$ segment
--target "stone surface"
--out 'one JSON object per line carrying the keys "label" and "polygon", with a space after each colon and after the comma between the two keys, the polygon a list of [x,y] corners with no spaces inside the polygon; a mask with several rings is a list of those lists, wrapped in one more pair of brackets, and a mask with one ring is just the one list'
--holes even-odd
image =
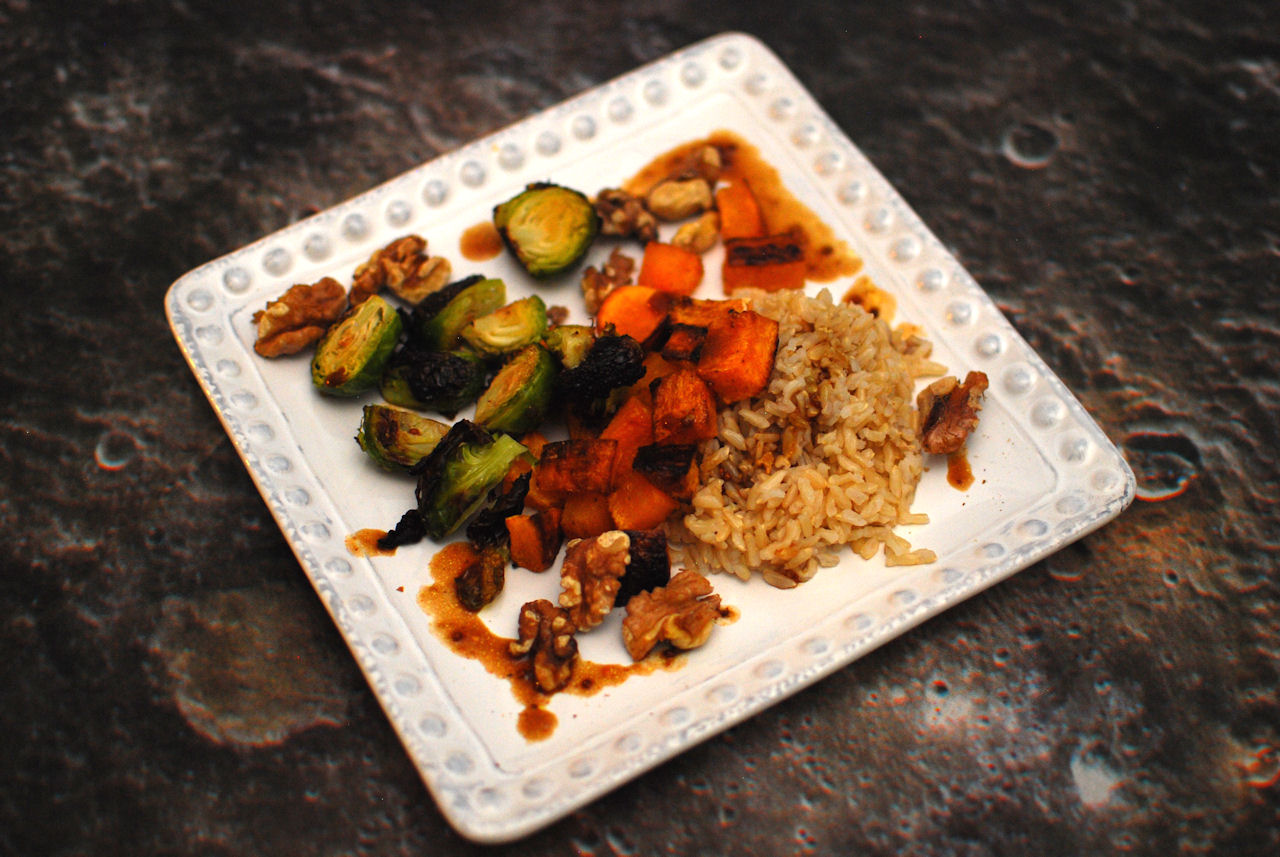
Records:
{"label": "stone surface", "polygon": [[0,852],[18,854],[476,854],[441,818],[184,364],[164,321],[162,295],[181,273],[465,142],[707,35],[737,28],[766,40],[948,245],[1128,455],[1145,498],[1109,526],[508,850],[524,854],[1273,854],[1280,850],[1280,589],[1277,577],[1280,308],[1280,16],[1271,2],[994,3],[448,3],[34,2],[0,1],[0,553],[0,730],[8,747],[0,789]]}

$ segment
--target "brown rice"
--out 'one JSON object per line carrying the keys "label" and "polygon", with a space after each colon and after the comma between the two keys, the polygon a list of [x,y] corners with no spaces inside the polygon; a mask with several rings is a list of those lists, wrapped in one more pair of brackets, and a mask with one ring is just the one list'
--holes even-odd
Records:
{"label": "brown rice", "polygon": [[918,343],[855,304],[835,303],[826,290],[814,298],[799,292],[734,294],[750,298],[754,309],[780,322],[779,343],[769,387],[758,397],[721,409],[717,437],[703,445],[699,488],[692,500],[692,511],[670,527],[675,559],[703,571],[727,571],[747,580],[757,570],[772,585],[788,588],[808,579],[820,568],[837,564],[839,548],[846,545],[868,560],[884,545],[887,565],[932,563],[933,551],[915,550],[892,530],[897,525],[927,523],[927,516],[909,510],[923,466],[914,405],[914,378],[940,372]]}

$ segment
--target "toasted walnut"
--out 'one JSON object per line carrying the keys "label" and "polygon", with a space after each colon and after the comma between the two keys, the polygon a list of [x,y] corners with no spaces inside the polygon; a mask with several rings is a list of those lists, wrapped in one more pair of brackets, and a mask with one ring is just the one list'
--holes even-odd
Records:
{"label": "toasted walnut", "polygon": [[577,628],[587,630],[600,624],[613,606],[629,561],[630,537],[622,530],[611,530],[591,539],[580,539],[569,542],[561,569],[562,592],[559,597],[559,605],[567,610]]}
{"label": "toasted walnut", "polygon": [[589,267],[584,271],[581,284],[586,309],[588,313],[594,316],[609,293],[619,286],[630,284],[635,265],[635,261],[615,248],[600,269]]}
{"label": "toasted walnut", "polygon": [[682,220],[705,211],[711,207],[713,199],[710,184],[702,178],[668,180],[661,182],[649,191],[646,201],[646,205],[649,211],[660,220],[671,222]]}
{"label": "toasted walnut", "polygon": [[576,630],[567,613],[545,598],[523,604],[518,619],[518,639],[509,643],[509,653],[515,657],[532,655],[534,682],[543,693],[553,693],[565,687],[570,681],[578,653],[577,641],[573,636]]}
{"label": "toasted walnut", "polygon": [[940,379],[921,391],[917,398],[917,410],[920,415],[922,445],[925,451],[934,454],[949,454],[959,450],[978,423],[978,412],[981,407],[981,398],[988,385],[988,377],[983,372],[969,372],[962,384],[951,376]]}
{"label": "toasted walnut", "polygon": [[678,228],[672,239],[671,243],[693,253],[702,254],[713,248],[719,239],[720,221],[718,212],[711,210],[702,213],[698,218],[683,224]]}
{"label": "toasted walnut", "polygon": [[268,303],[265,309],[255,312],[252,318],[257,327],[257,338],[254,345],[255,351],[265,357],[274,357],[297,353],[320,339],[328,328],[342,315],[347,306],[346,290],[338,281],[327,277],[312,285],[300,284],[293,286],[279,298]]}
{"label": "toasted walnut", "polygon": [[700,574],[686,569],[673,576],[666,586],[638,594],[628,601],[622,632],[625,647],[634,660],[641,660],[661,641],[678,648],[687,650],[703,645],[709,637],[713,626],[720,614],[720,596],[713,594],[711,584]]}
{"label": "toasted walnut", "polygon": [[410,304],[416,305],[428,295],[447,284],[452,273],[448,259],[427,256],[427,241],[418,235],[409,235],[398,239],[373,254],[369,260],[356,269],[351,294],[351,305],[356,305],[385,288]]}
{"label": "toasted walnut", "polygon": [[657,238],[657,222],[653,215],[646,209],[644,203],[640,198],[620,189],[605,189],[600,191],[595,200],[594,207],[601,220],[601,234],[610,236],[627,237],[634,237],[642,243],[646,243]]}

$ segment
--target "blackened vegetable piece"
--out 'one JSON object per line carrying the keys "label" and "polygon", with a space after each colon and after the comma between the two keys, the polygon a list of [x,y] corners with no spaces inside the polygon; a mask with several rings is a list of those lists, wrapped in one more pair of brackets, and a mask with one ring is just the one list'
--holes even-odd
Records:
{"label": "blackened vegetable piece", "polygon": [[535,183],[513,198],[495,207],[493,222],[504,242],[528,272],[535,277],[546,277],[565,271],[581,258],[599,232],[600,219],[589,199],[580,192],[550,183]]}
{"label": "blackened vegetable piece", "polygon": [[356,440],[362,449],[383,469],[394,471],[408,471],[427,456],[449,429],[448,425],[405,409],[389,405],[372,404],[364,406],[362,421]]}
{"label": "blackened vegetable piece", "polygon": [[474,422],[463,419],[455,424],[421,465],[416,492],[418,510],[422,517],[427,535],[438,540],[452,533],[484,503],[493,487],[501,482],[510,467],[516,460],[530,456],[526,448],[507,435],[494,436]]}
{"label": "blackened vegetable piece", "polygon": [[546,305],[540,296],[534,295],[523,299],[515,301],[477,318],[463,329],[461,335],[466,342],[482,354],[499,355],[511,353],[526,345],[538,342],[546,331],[548,322]]}
{"label": "blackened vegetable piece", "polygon": [[466,289],[484,280],[484,276],[480,274],[475,274],[449,284],[442,288],[430,294],[414,307],[411,316],[410,330],[416,329],[442,310],[453,299]]}
{"label": "blackened vegetable piece", "polygon": [[670,579],[670,563],[665,533],[661,530],[625,530],[630,539],[629,555],[626,571],[620,579],[620,586],[614,602],[615,606],[625,606],[630,598],[642,591],[650,591],[657,587],[666,585]]}
{"label": "blackened vegetable piece", "polygon": [[533,471],[526,471],[514,480],[504,489],[505,480],[490,491],[488,504],[478,511],[466,527],[466,535],[469,542],[478,547],[497,547],[506,545],[509,540],[505,519],[510,516],[522,514]]}
{"label": "blackened vegetable piece", "polygon": [[532,430],[543,420],[554,393],[556,373],[555,362],[548,351],[536,343],[522,349],[509,359],[497,373],[476,403],[475,422],[489,430],[519,434]]}
{"label": "blackened vegetable piece", "polygon": [[644,376],[644,350],[636,340],[629,336],[606,331],[596,339],[580,364],[560,374],[560,387],[571,403],[588,403],[605,397],[616,388],[628,386]]}
{"label": "blackened vegetable piece", "polygon": [[455,296],[438,312],[430,316],[415,314],[415,344],[427,350],[444,351],[452,349],[460,343],[462,331],[475,319],[501,308],[506,302],[505,283],[500,279],[484,279],[462,290]]}
{"label": "blackened vegetable piece", "polygon": [[399,341],[403,328],[401,317],[387,301],[376,295],[350,310],[330,328],[319,342],[311,364],[312,382],[316,389],[327,395],[350,397],[358,395],[376,386],[387,363]]}
{"label": "blackened vegetable piece", "polygon": [[380,387],[381,394],[388,402],[417,410],[432,410],[450,416],[477,398],[484,389],[485,369],[482,358],[472,352],[460,349],[445,352],[406,347],[395,355],[383,374]]}
{"label": "blackened vegetable piece", "polygon": [[505,582],[505,570],[509,559],[505,548],[489,547],[478,550],[474,559],[455,579],[455,590],[460,604],[469,611],[476,612],[493,601],[502,590]]}
{"label": "blackened vegetable piece", "polygon": [[378,549],[386,551],[390,551],[402,545],[416,544],[424,539],[426,535],[425,525],[419,511],[415,508],[406,511],[395,526],[376,542]]}

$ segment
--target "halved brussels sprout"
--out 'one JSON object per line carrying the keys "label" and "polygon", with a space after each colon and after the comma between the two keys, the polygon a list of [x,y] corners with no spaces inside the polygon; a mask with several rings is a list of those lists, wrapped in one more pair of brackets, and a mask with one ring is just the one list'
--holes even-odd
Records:
{"label": "halved brussels sprout", "polygon": [[463,339],[481,353],[492,355],[509,353],[541,339],[547,328],[547,310],[543,299],[535,295],[514,302],[473,320],[462,332]]}
{"label": "halved brussels sprout", "polygon": [[453,348],[459,343],[463,329],[477,318],[497,310],[506,303],[505,283],[500,279],[490,278],[481,280],[465,288],[449,301],[440,311],[429,317],[421,318],[416,331],[419,345],[426,350],[445,351]]}
{"label": "halved brussels sprout", "polygon": [[407,409],[384,404],[372,404],[364,406],[362,421],[356,439],[361,448],[382,468],[394,471],[409,471],[430,453],[449,430],[450,425],[423,416]]}
{"label": "halved brussels sprout", "polygon": [[514,462],[522,457],[532,463],[533,459],[525,447],[508,435],[495,436],[473,422],[464,419],[457,422],[422,463],[416,492],[417,506],[427,534],[437,541],[454,532],[467,518],[484,504],[494,486],[500,483]]}
{"label": "halved brussels sprout", "polygon": [[385,299],[375,295],[353,308],[329,329],[319,343],[311,364],[313,385],[322,393],[337,396],[355,396],[377,385],[385,366],[392,354],[403,330],[403,323],[399,314]]}
{"label": "halved brussels sprout", "polygon": [[383,372],[380,387],[381,396],[389,403],[417,410],[432,410],[450,416],[477,398],[484,389],[485,369],[482,358],[471,351],[460,349],[448,352],[426,351],[406,347],[396,354]]}
{"label": "halved brussels sprout", "polygon": [[571,369],[580,364],[590,349],[595,339],[595,333],[590,325],[558,325],[550,331],[544,340],[544,345],[558,358],[562,368]]}
{"label": "halved brussels sprout", "polygon": [[534,429],[542,420],[553,396],[556,372],[555,362],[548,351],[538,344],[532,344],[516,353],[498,372],[476,404],[475,421],[489,430],[519,434]]}
{"label": "halved brussels sprout", "polygon": [[600,220],[590,200],[580,192],[550,183],[535,183],[513,198],[495,207],[493,221],[501,237],[526,270],[535,277],[547,277],[564,271],[581,258],[599,232]]}

